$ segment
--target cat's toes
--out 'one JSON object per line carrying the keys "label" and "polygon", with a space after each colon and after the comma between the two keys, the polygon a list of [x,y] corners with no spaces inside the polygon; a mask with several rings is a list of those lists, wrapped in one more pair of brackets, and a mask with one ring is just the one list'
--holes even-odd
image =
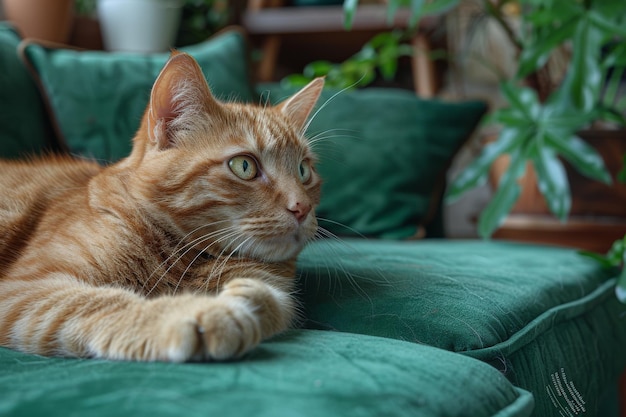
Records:
{"label": "cat's toes", "polygon": [[259,344],[262,338],[261,327],[258,318],[250,304],[244,300],[230,297],[227,299],[223,299],[212,308],[205,311],[198,317],[197,330],[203,342],[204,357],[208,359],[223,360],[238,358]]}
{"label": "cat's toes", "polygon": [[197,323],[192,320],[185,320],[184,322],[178,323],[174,326],[173,331],[168,332],[167,336],[166,347],[164,351],[165,357],[159,359],[171,362],[184,362],[196,358],[202,345]]}

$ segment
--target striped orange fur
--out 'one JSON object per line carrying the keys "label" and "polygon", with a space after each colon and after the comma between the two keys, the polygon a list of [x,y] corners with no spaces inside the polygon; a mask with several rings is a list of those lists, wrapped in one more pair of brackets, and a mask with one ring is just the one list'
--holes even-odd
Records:
{"label": "striped orange fur", "polygon": [[319,78],[276,107],[221,103],[214,99],[195,60],[186,54],[174,53],[156,81],[130,156],[104,168],[96,163],[58,156],[19,162],[0,161],[0,345],[35,354],[154,361],[219,360],[239,357],[265,339],[288,328],[294,316],[294,302],[291,296],[296,256],[317,230],[314,208],[319,201],[320,181],[312,165],[316,161],[303,135],[307,119],[324,84]]}

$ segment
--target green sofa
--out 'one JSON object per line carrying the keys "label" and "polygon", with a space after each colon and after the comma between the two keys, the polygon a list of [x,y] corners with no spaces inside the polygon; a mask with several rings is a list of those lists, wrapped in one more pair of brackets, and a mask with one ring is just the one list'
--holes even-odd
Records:
{"label": "green sofa", "polygon": [[[572,249],[492,241],[459,241],[442,239],[441,202],[447,165],[486,111],[483,103],[445,103],[418,99],[409,92],[373,89],[339,94],[324,92],[327,103],[316,115],[308,131],[320,156],[319,169],[325,181],[319,213],[326,238],[311,243],[299,257],[297,282],[302,315],[300,326],[264,343],[241,360],[223,363],[138,363],[38,357],[0,348],[0,416],[283,416],[601,416],[617,414],[617,379],[626,367],[626,308],[614,296],[615,277]],[[90,51],[80,52],[21,40],[7,23],[0,23],[0,156],[7,158],[50,151],[71,153],[108,163],[126,155],[153,82],[167,54],[144,56]],[[188,49],[201,65],[215,94],[224,99],[264,102],[279,100],[289,94],[276,85],[252,86],[249,79],[245,36],[233,29]]]}

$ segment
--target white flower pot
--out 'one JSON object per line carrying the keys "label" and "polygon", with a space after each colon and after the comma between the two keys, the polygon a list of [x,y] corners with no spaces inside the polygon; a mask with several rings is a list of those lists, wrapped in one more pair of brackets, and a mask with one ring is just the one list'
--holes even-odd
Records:
{"label": "white flower pot", "polygon": [[98,0],[97,9],[102,32],[104,45],[107,50],[145,53],[162,52],[168,51],[174,45],[181,18],[182,0]]}

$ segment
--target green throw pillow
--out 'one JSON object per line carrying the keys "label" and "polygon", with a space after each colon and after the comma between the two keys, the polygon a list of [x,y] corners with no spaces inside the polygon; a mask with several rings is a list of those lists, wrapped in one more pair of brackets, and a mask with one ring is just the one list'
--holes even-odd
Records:
{"label": "green throw pillow", "polygon": [[[399,239],[413,237],[436,216],[445,183],[445,173],[453,156],[471,134],[486,110],[485,104],[479,101],[456,103],[419,99],[412,91],[372,88],[340,93],[325,90],[320,101],[322,107],[313,117],[307,133],[320,160],[317,167],[324,181],[322,189],[322,201],[316,212],[320,220],[320,226],[337,235],[347,236],[362,235],[371,237]],[[272,102],[279,102],[290,94],[275,85],[265,85],[258,89],[262,96],[269,96]]]}
{"label": "green throw pillow", "polygon": [[43,103],[38,91],[27,70],[19,59],[17,47],[21,40],[18,34],[11,25],[6,22],[0,22],[0,158],[14,158],[39,152],[50,145],[51,135]]}
{"label": "green throw pillow", "polygon": [[[86,51],[59,48],[26,40],[22,47],[22,57],[37,77],[48,101],[52,119],[56,121],[56,129],[70,152],[106,162],[115,161],[130,154],[131,143],[149,99],[150,90],[158,74],[169,57],[169,53],[152,54],[148,55],[114,52]],[[227,31],[204,42],[180,49],[195,57],[202,69],[215,96],[222,99],[248,101],[255,97],[250,84],[245,37],[240,30]]]}

